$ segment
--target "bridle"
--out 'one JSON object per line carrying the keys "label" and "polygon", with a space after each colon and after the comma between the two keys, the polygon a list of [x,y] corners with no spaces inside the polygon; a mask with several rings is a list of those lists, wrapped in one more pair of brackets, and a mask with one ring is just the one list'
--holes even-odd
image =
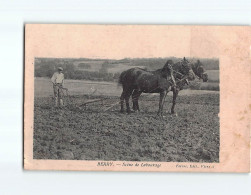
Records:
{"label": "bridle", "polygon": [[[181,77],[181,79],[177,78],[174,78],[178,80],[178,83],[180,83],[185,80],[187,85],[188,83],[189,85],[189,83],[188,79],[189,75],[186,75],[178,71],[174,70],[172,71],[175,72],[175,73],[180,75]],[[182,62],[182,66],[184,66],[183,61],[180,61],[181,64]],[[188,63],[189,65],[189,62]]]}

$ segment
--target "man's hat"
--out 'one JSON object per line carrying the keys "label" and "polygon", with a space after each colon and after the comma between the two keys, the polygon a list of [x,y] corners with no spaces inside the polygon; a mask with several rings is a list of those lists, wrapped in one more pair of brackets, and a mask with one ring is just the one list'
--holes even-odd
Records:
{"label": "man's hat", "polygon": [[58,71],[59,70],[63,71],[63,68],[62,67],[58,67]]}

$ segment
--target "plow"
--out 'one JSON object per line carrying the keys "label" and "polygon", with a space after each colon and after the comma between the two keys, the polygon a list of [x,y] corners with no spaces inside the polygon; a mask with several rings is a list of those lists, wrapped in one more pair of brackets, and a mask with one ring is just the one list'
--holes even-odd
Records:
{"label": "plow", "polygon": [[[97,89],[95,89],[92,93],[87,95],[88,99],[79,105],[74,104],[76,107],[85,109],[86,111],[87,106],[96,103],[101,103],[102,109],[100,110],[103,110],[105,112],[109,110],[120,103],[120,101],[114,102],[116,103],[108,104],[107,105],[106,100],[108,100],[108,98],[97,98],[93,99],[92,97],[97,91]],[[69,92],[68,88],[62,87],[60,87],[60,89],[63,95],[64,102],[67,102],[66,105],[72,105],[73,102],[70,95],[69,96]]]}

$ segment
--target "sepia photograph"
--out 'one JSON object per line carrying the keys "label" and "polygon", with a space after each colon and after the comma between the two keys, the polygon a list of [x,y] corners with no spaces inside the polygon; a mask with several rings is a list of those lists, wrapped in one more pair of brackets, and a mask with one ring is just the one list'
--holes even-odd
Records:
{"label": "sepia photograph", "polygon": [[167,58],[125,58],[117,60],[111,59],[93,59],[35,58],[34,87],[34,114],[33,159],[41,159],[82,160],[129,161],[190,162],[219,162],[219,146],[220,142],[219,131],[219,61],[216,57],[211,59],[166,57]]}

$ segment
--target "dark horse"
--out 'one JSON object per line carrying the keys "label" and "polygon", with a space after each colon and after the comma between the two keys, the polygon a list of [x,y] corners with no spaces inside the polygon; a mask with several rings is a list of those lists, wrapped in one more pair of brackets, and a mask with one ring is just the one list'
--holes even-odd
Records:
{"label": "dark horse", "polygon": [[[203,82],[207,82],[208,80],[208,76],[201,62],[199,60],[195,63],[190,63],[191,66],[194,73],[196,77],[203,80]],[[172,88],[173,94],[173,105],[172,103],[171,113],[173,114],[175,113],[174,110],[176,102],[176,99],[180,90],[182,90],[185,85],[189,85],[189,83],[186,79],[184,80],[185,79],[178,81],[177,84],[176,89]]]}
{"label": "dark horse", "polygon": [[[205,68],[204,70],[203,64],[199,61],[201,60],[197,60],[197,62],[195,63],[190,63],[193,71],[195,74],[195,75],[198,79],[204,81],[202,82],[207,82],[208,80],[208,73],[207,75]],[[181,89],[182,90],[185,85],[189,84],[190,83],[185,80],[182,80],[184,81],[178,83],[176,88],[176,92],[174,93],[178,93]]]}
{"label": "dark horse", "polygon": [[[124,98],[126,102],[127,113],[130,113],[129,99],[132,94],[133,104],[133,110],[135,111],[139,110],[138,100],[139,96],[143,93],[160,93],[160,97],[158,114],[162,115],[164,101],[166,95],[168,91],[173,90],[176,94],[176,89],[171,81],[169,68],[171,64],[173,68],[173,74],[177,84],[181,82],[187,81],[187,79],[194,80],[195,76],[189,62],[185,58],[180,62],[173,64],[172,60],[168,60],[162,69],[160,69],[153,71],[147,71],[143,69],[139,68],[132,68],[121,73],[119,80],[119,84],[122,84],[123,88],[123,91],[120,98],[121,108],[121,112],[124,112]],[[173,111],[174,107],[173,105],[172,112]],[[174,100],[176,100],[176,95]]]}

